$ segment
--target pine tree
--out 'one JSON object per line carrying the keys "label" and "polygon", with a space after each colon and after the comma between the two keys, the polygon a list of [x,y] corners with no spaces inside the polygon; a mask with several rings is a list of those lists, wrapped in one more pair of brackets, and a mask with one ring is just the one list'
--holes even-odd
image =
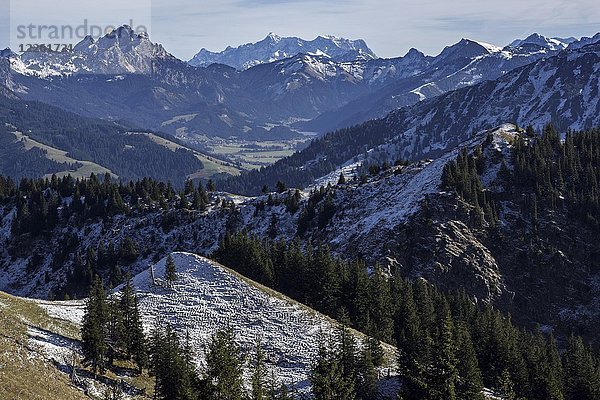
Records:
{"label": "pine tree", "polygon": [[457,357],[460,361],[457,363],[458,371],[458,376],[456,386],[456,394],[458,399],[483,400],[483,383],[481,373],[478,364],[477,355],[475,350],[468,330],[464,323],[460,323],[456,325],[456,341]]}
{"label": "pine tree", "polygon": [[102,375],[106,366],[107,342],[106,343],[107,333],[106,328],[109,314],[106,299],[106,294],[102,282],[97,276],[93,282],[89,297],[86,302],[86,308],[81,329],[82,341],[82,349],[84,356],[84,362],[91,366],[93,374],[96,375],[99,370]]}
{"label": "pine tree", "polygon": [[265,386],[266,369],[264,361],[264,354],[260,340],[256,343],[255,352],[255,358],[253,367],[252,380],[252,400],[266,400],[267,396]]}
{"label": "pine tree", "polygon": [[184,194],[187,195],[191,195],[195,190],[194,186],[193,181],[188,178],[189,179],[186,179],[184,186]]}
{"label": "pine tree", "polygon": [[514,385],[512,381],[511,376],[507,369],[504,369],[500,377],[498,391],[503,400],[516,400],[516,394],[514,389]]}
{"label": "pine tree", "polygon": [[368,343],[363,344],[363,349],[357,363],[357,381],[356,385],[357,395],[358,399],[367,400],[374,399],[377,397],[378,387],[378,373],[375,367],[374,358],[372,355],[372,345]]}
{"label": "pine tree", "polygon": [[209,192],[215,192],[216,190],[216,186],[213,180],[211,179],[209,179],[206,186],[206,190]]}
{"label": "pine tree", "polygon": [[[340,324],[337,329],[336,336],[336,346],[335,351],[337,355],[344,379],[348,382],[352,384],[353,388],[356,385],[358,364],[358,353],[356,341],[354,337],[345,325]],[[347,318],[340,318],[340,321],[348,323],[350,322]]]}
{"label": "pine tree", "polygon": [[239,400],[243,398],[242,377],[242,366],[240,350],[234,339],[233,329],[219,330],[212,338],[208,346],[208,351],[206,355],[206,377],[209,383],[211,391],[215,399],[232,400]]}
{"label": "pine tree", "polygon": [[102,400],[121,400],[125,399],[123,391],[117,383],[112,383],[104,392],[102,398]]}
{"label": "pine tree", "polygon": [[435,359],[436,364],[432,373],[432,383],[431,387],[430,398],[441,400],[452,400],[456,399],[457,366],[456,350],[453,333],[454,329],[453,322],[448,310],[442,322],[441,334],[439,340],[437,352]]}
{"label": "pine tree", "polygon": [[284,182],[280,180],[279,180],[276,185],[276,189],[277,193],[281,193],[280,194],[286,191],[286,186]]}
{"label": "pine tree", "polygon": [[121,292],[120,307],[123,317],[124,339],[124,347],[128,357],[134,359],[138,368],[140,373],[143,368],[147,366],[147,353],[145,340],[141,318],[138,306],[138,300],[133,288],[132,280],[129,276]]}
{"label": "pine tree", "polygon": [[591,349],[587,348],[580,337],[571,336],[568,342],[567,349],[563,358],[564,372],[565,381],[564,385],[565,400],[590,400],[600,398],[600,370],[592,355]]}
{"label": "pine tree", "polygon": [[198,398],[195,388],[198,384],[198,380],[193,366],[188,355],[188,351],[182,346],[180,341],[170,324],[166,324],[164,330],[161,326],[157,326],[152,334],[151,371],[155,376],[155,398],[163,400],[197,400]]}
{"label": "pine tree", "polygon": [[164,278],[166,282],[168,287],[172,288],[174,283],[177,279],[176,265],[171,254],[169,254],[166,261]]}
{"label": "pine tree", "polygon": [[344,377],[343,368],[339,361],[335,352],[330,349],[321,341],[319,346],[317,359],[310,373],[310,379],[312,386],[312,393],[315,400],[351,400],[355,399],[355,392],[353,383]]}
{"label": "pine tree", "polygon": [[338,185],[342,185],[346,184],[346,179],[343,173],[344,172],[340,173],[340,176],[338,180]]}
{"label": "pine tree", "polygon": [[563,389],[563,372],[561,359],[558,350],[555,338],[552,334],[547,342],[546,349],[546,357],[548,361],[547,382],[548,392],[548,396],[554,400],[564,400]]}
{"label": "pine tree", "polygon": [[399,376],[403,387],[402,392],[404,399],[416,400],[426,398],[428,394],[428,386],[426,374],[426,367],[429,363],[428,356],[429,351],[428,346],[427,339],[424,335],[419,318],[417,314],[417,308],[414,297],[411,283],[406,283],[401,289],[399,307],[396,324],[399,328],[397,334],[397,339],[399,354],[398,360],[399,372]]}
{"label": "pine tree", "polygon": [[385,355],[383,347],[380,341],[370,336],[369,336],[367,340],[367,347],[369,354],[374,366],[379,367],[383,365],[384,359],[384,355]]}
{"label": "pine tree", "polygon": [[125,336],[126,334],[123,315],[120,303],[116,297],[117,296],[111,296],[107,301],[108,309],[107,342],[108,351],[107,349],[108,365],[112,366],[121,349],[125,348],[126,340]]}

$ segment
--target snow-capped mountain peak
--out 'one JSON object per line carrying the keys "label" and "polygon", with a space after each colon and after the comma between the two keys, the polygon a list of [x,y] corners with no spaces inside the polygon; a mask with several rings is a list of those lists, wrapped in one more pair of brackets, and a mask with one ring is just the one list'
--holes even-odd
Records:
{"label": "snow-capped mountain peak", "polygon": [[97,39],[88,35],[75,46],[72,52],[66,53],[52,53],[26,52],[19,56],[13,53],[11,60],[11,67],[16,73],[44,78],[55,76],[73,75],[78,73],[123,74],[133,73],[138,74],[147,74],[151,72],[153,63],[159,60],[176,60],[159,44],[153,43],[146,32],[137,33],[129,25],[124,25]]}
{"label": "snow-capped mountain peak", "polygon": [[471,59],[480,56],[491,54],[492,50],[495,46],[490,45],[463,38],[457,43],[453,45],[445,47],[442,51],[436,58],[438,63],[439,61],[447,62],[460,59]]}
{"label": "snow-capped mountain peak", "polygon": [[266,41],[270,41],[276,43],[280,41],[281,41],[282,38],[276,34],[272,32],[270,32],[264,40]]}
{"label": "snow-capped mountain peak", "polygon": [[537,33],[534,33],[524,39],[518,39],[509,44],[509,47],[517,48],[520,47],[524,47],[528,45],[538,46],[552,51],[557,51],[565,49],[571,41],[571,39],[549,38],[544,36]]}
{"label": "snow-capped mountain peak", "polygon": [[227,47],[223,52],[212,52],[204,48],[199,51],[189,63],[194,66],[205,67],[215,63],[228,65],[239,70],[244,70],[260,64],[270,63],[303,54],[309,54],[325,56],[335,61],[343,61],[368,60],[378,58],[375,54],[367,45],[364,40],[351,40],[334,36],[320,36],[310,41],[295,37],[282,37],[270,32],[263,40],[255,43],[249,43],[235,48]]}

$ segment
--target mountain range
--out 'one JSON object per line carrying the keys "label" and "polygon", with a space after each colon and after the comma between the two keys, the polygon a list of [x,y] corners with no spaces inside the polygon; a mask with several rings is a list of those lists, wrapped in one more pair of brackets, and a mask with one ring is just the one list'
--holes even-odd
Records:
{"label": "mountain range", "polygon": [[[80,298],[102,281],[118,291],[125,276],[133,276],[147,326],[161,314],[181,333],[188,331],[185,359],[202,350],[207,336],[235,321],[245,355],[261,333],[269,339],[268,356],[282,377],[310,389],[313,355],[329,351],[316,345],[319,329],[334,330],[329,320],[279,294],[276,290],[399,349],[398,369],[386,373],[414,398],[428,398],[410,383],[428,381],[433,389],[443,375],[459,388],[466,376],[477,383],[470,398],[597,399],[600,365],[578,336],[597,347],[600,325],[599,200],[600,175],[600,34],[579,40],[548,38],[535,34],[502,47],[467,39],[446,47],[438,56],[428,56],[415,49],[396,59],[378,59],[365,43],[328,37],[309,42],[269,35],[265,40],[216,54],[204,50],[190,63],[178,59],[126,25],[99,39],[87,38],[68,54],[14,53],[7,49],[0,54],[0,175],[0,196],[0,290],[31,297]],[[260,169],[248,171],[199,150],[203,143],[238,146],[252,151],[260,141],[272,145],[309,138],[297,152]],[[35,344],[53,335],[31,326]],[[175,260],[179,279],[167,278],[168,259]],[[471,374],[456,356],[470,357]],[[452,378],[445,368],[460,370]]]}
{"label": "mountain range", "polygon": [[[402,57],[390,59],[376,58],[363,43],[331,38],[321,38],[311,42],[314,50],[296,54],[301,48],[289,49],[288,58],[258,65],[242,70],[229,66],[214,64],[207,67],[195,67],[174,57],[144,34],[138,34],[125,26],[97,40],[87,37],[70,54],[26,53],[21,55],[5,50],[0,61],[0,81],[23,99],[45,102],[88,117],[129,122],[133,125],[177,136],[181,139],[195,145],[206,137],[233,138],[237,140],[277,140],[303,137],[303,132],[323,133],[384,116],[391,111],[457,89],[483,81],[495,79],[514,69],[556,54],[566,47],[576,48],[580,43],[569,40],[547,39],[535,34],[503,48],[465,39],[444,49],[438,56],[432,57],[413,49]],[[247,51],[253,54],[270,43],[308,43],[295,38],[277,38],[273,35],[254,45],[247,45]],[[370,57],[358,55],[342,60],[330,50],[335,42],[346,50],[353,46]],[[113,98],[123,99],[117,105]]]}
{"label": "mountain range", "polygon": [[311,41],[304,40],[296,37],[281,37],[271,32],[267,37],[256,43],[250,43],[235,48],[229,47],[221,52],[216,53],[203,48],[188,62],[194,66],[204,67],[214,64],[221,64],[228,65],[239,70],[247,69],[260,64],[270,63],[302,54],[324,56],[338,62],[353,61],[360,59],[367,60],[378,58],[363,40],[352,40],[330,36],[320,36]]}

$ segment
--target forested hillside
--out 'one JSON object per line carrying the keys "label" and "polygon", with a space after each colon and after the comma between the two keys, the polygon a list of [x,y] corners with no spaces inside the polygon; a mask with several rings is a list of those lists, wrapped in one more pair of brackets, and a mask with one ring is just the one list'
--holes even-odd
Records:
{"label": "forested hillside", "polygon": [[305,149],[258,172],[254,171],[224,181],[221,186],[232,192],[257,195],[264,183],[273,188],[277,180],[283,180],[293,187],[305,187],[315,179],[328,173],[343,165],[364,157],[368,158],[375,155],[392,163],[398,159],[408,159],[412,161],[435,158],[475,136],[479,131],[493,128],[507,122],[512,122],[524,126],[531,124],[538,130],[548,123],[553,123],[562,133],[570,128],[575,130],[590,128],[599,124],[600,106],[595,97],[599,79],[595,71],[600,62],[600,44],[593,44],[581,48],[564,51],[555,56],[540,60],[509,72],[494,81],[489,81],[456,90],[419,103],[413,106],[400,108],[381,119],[329,133],[314,141]]}
{"label": "forested hillside", "polygon": [[[596,398],[597,362],[593,351],[571,334],[582,335],[586,342],[596,343],[598,294],[593,284],[597,276],[598,182],[598,130],[567,133],[564,142],[551,126],[539,133],[508,126],[476,136],[462,151],[454,151],[433,162],[357,166],[334,177],[336,182],[305,193],[276,185],[277,191],[250,200],[216,192],[213,181],[206,186],[186,183],[182,191],[149,179],[124,184],[115,181],[108,176],[77,181],[69,178],[13,181],[0,178],[0,191],[7,245],[3,252],[3,277],[18,273],[23,278],[12,281],[19,290],[51,290],[52,297],[84,296],[92,286],[94,274],[102,276],[109,287],[120,283],[128,270],[136,271],[174,249],[213,255],[221,263],[378,339],[399,346],[407,398],[447,398],[438,390],[475,391],[484,386],[511,397],[512,391],[526,398]],[[397,192],[407,203],[406,188],[422,194],[412,200],[419,206],[383,231],[374,230],[368,241],[337,241],[355,210],[372,212],[373,226],[381,228],[397,216],[380,212],[398,210],[398,204],[385,199]],[[468,370],[454,359],[471,359]],[[19,260],[20,267],[8,264],[9,256]],[[570,349],[560,358],[556,348]],[[465,331],[471,338],[474,353],[470,349]],[[420,184],[427,186],[432,192],[422,192]],[[356,208],[362,200],[372,203]],[[50,247],[43,243],[52,235]],[[447,367],[450,375],[439,372]],[[553,344],[551,333],[559,339]]]}
{"label": "forested hillside", "polygon": [[[23,101],[0,96],[0,137],[6,157],[3,161],[5,168],[0,171],[4,174],[19,178],[23,176],[36,177],[75,170],[78,164],[64,165],[48,159],[48,155],[38,149],[25,151],[14,137],[14,132],[19,132],[42,144],[65,152],[66,157],[76,160],[92,162],[109,170],[115,175],[125,180],[138,179],[149,177],[182,185],[186,177],[204,168],[202,163],[192,152],[182,148],[173,151],[152,141],[144,135],[128,134],[137,130],[124,124],[84,118],[42,103]],[[15,168],[19,165],[26,165],[25,169]]]}

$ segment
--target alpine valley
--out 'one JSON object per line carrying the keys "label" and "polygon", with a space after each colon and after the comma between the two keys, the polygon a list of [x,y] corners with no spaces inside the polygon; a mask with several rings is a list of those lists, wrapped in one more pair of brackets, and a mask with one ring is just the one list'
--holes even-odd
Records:
{"label": "alpine valley", "polygon": [[321,35],[312,41],[270,34],[263,40],[218,52],[202,49],[188,62],[179,60],[145,34],[123,26],[100,38],[85,37],[70,53],[0,51],[0,398],[207,399],[333,399],[600,400],[600,37],[550,38],[534,34],[501,47],[464,38],[432,57],[413,48],[400,58],[379,59],[364,41]]}

